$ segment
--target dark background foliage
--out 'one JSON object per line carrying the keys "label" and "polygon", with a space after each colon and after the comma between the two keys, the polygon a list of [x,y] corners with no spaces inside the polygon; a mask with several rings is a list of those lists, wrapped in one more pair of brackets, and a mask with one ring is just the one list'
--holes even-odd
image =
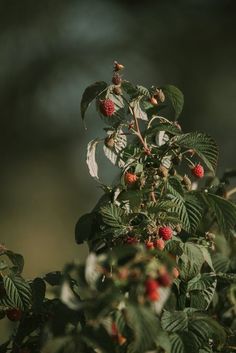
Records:
{"label": "dark background foliage", "polygon": [[[185,106],[180,122],[185,131],[192,130],[206,131],[214,137],[220,146],[221,152],[219,172],[226,168],[235,166],[236,90],[236,56],[235,35],[236,5],[234,0],[183,0],[139,1],[43,0],[39,1],[25,0],[0,0],[0,98],[1,128],[0,133],[1,159],[0,188],[1,206],[0,239],[8,246],[24,254],[26,258],[26,275],[30,276],[50,270],[61,269],[63,263],[79,254],[84,259],[86,248],[78,249],[74,242],[74,225],[78,217],[92,208],[101,192],[90,178],[85,163],[86,143],[95,136],[102,135],[102,125],[93,108],[89,110],[87,124],[88,130],[84,131],[81,121],[79,109],[81,94],[86,86],[99,79],[110,80],[113,59],[117,59],[126,66],[125,78],[144,85],[171,83],[179,87],[185,94]],[[116,173],[108,163],[100,160],[106,169],[103,173],[105,182],[111,182]]]}

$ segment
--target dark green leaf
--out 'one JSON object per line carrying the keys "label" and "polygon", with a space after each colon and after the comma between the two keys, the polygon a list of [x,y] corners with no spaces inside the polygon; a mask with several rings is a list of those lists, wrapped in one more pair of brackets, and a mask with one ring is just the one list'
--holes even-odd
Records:
{"label": "dark green leaf", "polygon": [[209,193],[205,193],[204,196],[211,208],[211,209],[214,213],[216,221],[218,224],[220,230],[227,236],[231,234],[234,229],[236,222],[236,207],[234,204],[227,200],[217,195],[216,195]]}
{"label": "dark green leaf", "polygon": [[87,213],[89,214],[84,214],[84,215],[80,217],[76,225],[75,230],[75,237],[77,244],[81,244],[89,239],[90,239],[93,234],[95,218],[95,214],[93,213]]}
{"label": "dark green leaf", "polygon": [[188,283],[188,291],[190,295],[190,306],[199,310],[206,310],[211,302],[216,288],[216,277],[214,273],[204,273],[202,274],[197,276],[190,281]]}
{"label": "dark green leaf", "polygon": [[0,304],[4,306],[8,306],[19,309],[24,310],[28,308],[31,302],[32,296],[31,289],[29,285],[22,277],[13,275],[11,276],[4,276],[3,278],[3,282],[6,293],[6,298],[4,298],[0,300]]}
{"label": "dark green leaf", "polygon": [[93,348],[99,348],[99,350],[105,353],[115,352],[116,348],[111,336],[108,333],[105,329],[105,328],[100,325],[99,327],[87,326],[82,330],[81,334],[82,338],[87,344]]}
{"label": "dark green leaf", "polygon": [[58,271],[53,271],[55,272],[50,272],[45,275],[43,279],[49,284],[52,286],[54,286],[61,285],[63,280],[63,276],[62,272]]}
{"label": "dark green leaf", "polygon": [[5,253],[11,261],[14,266],[14,269],[16,273],[21,274],[23,270],[24,266],[24,259],[22,255],[15,253],[9,250],[8,249]]}
{"label": "dark green leaf", "polygon": [[205,134],[197,132],[191,132],[193,133],[189,133],[174,137],[173,140],[174,141],[180,146],[186,148],[193,149],[197,155],[201,158],[208,168],[213,172],[215,172],[218,160],[218,153],[219,155],[218,147],[214,139],[211,137]]}
{"label": "dark green leaf", "polygon": [[[169,100],[175,113],[175,117],[177,120],[179,116],[182,111],[184,103],[184,98],[183,93],[175,86],[171,85],[167,85],[162,87],[161,87],[165,95],[165,98]],[[166,101],[165,102],[166,104]]]}
{"label": "dark green leaf", "polygon": [[118,206],[114,204],[110,203],[100,208],[100,214],[102,217],[104,223],[109,226],[115,228],[119,228],[124,226],[122,218],[124,214],[124,211]]}
{"label": "dark green leaf", "polygon": [[95,82],[95,83],[87,87],[84,92],[82,96],[81,105],[81,114],[83,120],[85,116],[85,113],[89,105],[107,86],[106,82],[102,81],[98,81],[100,82]]}
{"label": "dark green leaf", "polygon": [[201,250],[201,247],[196,244],[188,242],[183,245],[183,248],[184,252],[179,259],[178,265],[180,269],[180,278],[184,280],[185,281],[187,281],[198,275],[205,261],[205,259]]}
{"label": "dark green leaf", "polygon": [[230,267],[230,258],[219,253],[215,253],[217,254],[213,254],[212,259],[214,268],[216,273],[222,272],[224,273],[228,272],[228,271]]}
{"label": "dark green leaf", "polygon": [[178,334],[172,334],[170,335],[171,347],[171,353],[188,353],[185,350],[184,344],[181,338]]}
{"label": "dark green leaf", "polygon": [[129,352],[136,352],[134,353],[144,352],[150,349],[158,337],[158,333],[160,326],[158,320],[152,312],[150,308],[143,306],[133,305],[129,304],[126,309],[127,311],[127,321],[129,325],[133,332],[134,338],[128,349]]}
{"label": "dark green leaf", "polygon": [[164,311],[162,316],[161,319],[161,324],[163,329],[171,333],[181,332],[187,330],[188,324],[188,317],[186,313],[182,311],[173,311],[175,312]]}
{"label": "dark green leaf", "polygon": [[31,285],[32,293],[32,307],[34,311],[40,311],[43,305],[44,297],[45,299],[46,286],[45,282],[40,278],[35,278],[32,283]]}

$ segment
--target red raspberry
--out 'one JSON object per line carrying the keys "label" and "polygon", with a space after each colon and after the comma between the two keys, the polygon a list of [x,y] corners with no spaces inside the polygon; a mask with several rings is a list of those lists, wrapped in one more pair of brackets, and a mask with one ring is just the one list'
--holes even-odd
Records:
{"label": "red raspberry", "polygon": [[147,296],[150,301],[157,301],[160,297],[160,295],[158,291],[159,285],[157,281],[151,278],[150,278],[145,281],[146,294]]}
{"label": "red raspberry", "polygon": [[115,107],[114,102],[110,99],[105,99],[100,101],[100,111],[103,115],[108,117],[112,116],[115,111]]}
{"label": "red raspberry", "polygon": [[146,244],[146,248],[150,250],[154,249],[154,243],[152,241],[148,241],[144,244]]}
{"label": "red raspberry", "polygon": [[167,226],[164,226],[159,228],[159,232],[160,238],[161,236],[164,240],[168,240],[171,239],[173,235],[173,231],[171,227]]}
{"label": "red raspberry", "polygon": [[165,245],[165,243],[163,239],[161,237],[160,239],[156,239],[154,242],[154,247],[159,250],[162,251],[164,249]]}
{"label": "red raspberry", "polygon": [[149,293],[147,294],[149,295],[147,295],[150,301],[156,301],[160,299],[160,294],[158,290],[154,290],[156,291],[153,291]]}
{"label": "red raspberry", "polygon": [[20,309],[14,308],[12,309],[10,309],[6,311],[7,318],[11,321],[19,321],[21,319],[22,315],[22,311]]}
{"label": "red raspberry", "polygon": [[126,184],[133,184],[137,181],[138,177],[134,174],[132,173],[126,172],[124,178]]}
{"label": "red raspberry", "polygon": [[159,284],[158,283],[155,279],[150,278],[146,280],[145,284],[146,292],[148,293],[154,291],[155,291],[159,288]]}
{"label": "red raspberry", "polygon": [[118,330],[117,326],[115,322],[112,322],[111,327],[111,332],[112,336],[117,336],[118,334]]}
{"label": "red raspberry", "polygon": [[172,283],[172,281],[170,275],[167,273],[165,273],[161,275],[158,279],[159,284],[164,287],[170,287]]}
{"label": "red raspberry", "polygon": [[175,266],[172,271],[172,274],[175,279],[179,277],[179,272],[177,268]]}
{"label": "red raspberry", "polygon": [[120,75],[118,73],[114,73],[113,77],[112,78],[112,83],[116,85],[119,85],[120,84],[122,80]]}
{"label": "red raspberry", "polygon": [[199,178],[199,179],[204,177],[204,169],[200,163],[199,163],[194,166],[196,167],[193,167],[191,171],[193,176],[197,177],[195,178]]}
{"label": "red raspberry", "polygon": [[133,237],[130,237],[129,235],[125,241],[126,244],[135,245],[139,242],[137,238]]}

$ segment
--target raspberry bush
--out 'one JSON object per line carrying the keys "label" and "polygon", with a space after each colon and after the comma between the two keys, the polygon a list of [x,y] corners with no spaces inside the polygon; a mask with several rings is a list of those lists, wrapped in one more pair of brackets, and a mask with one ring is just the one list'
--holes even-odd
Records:
{"label": "raspberry bush", "polygon": [[[139,85],[134,85],[122,77],[123,65],[115,62],[110,85],[101,80],[86,88],[81,100],[81,113],[83,120],[90,103],[95,102],[98,113],[106,125],[103,137],[92,140],[87,147],[87,163],[90,175],[98,182],[103,191],[102,196],[92,211],[80,217],[76,225],[75,236],[77,244],[87,242],[90,252],[85,263],[81,263],[76,260],[65,266],[64,271],[52,272],[29,281],[22,277],[24,262],[23,257],[1,246],[0,302],[2,319],[14,322],[15,327],[9,340],[0,346],[0,352],[70,352],[91,353],[95,352],[140,353],[151,351],[158,353],[230,353],[236,351],[236,259],[234,255],[235,245],[236,208],[234,200],[235,189],[230,186],[232,178],[236,176],[236,170],[229,170],[220,179],[215,176],[218,157],[218,147],[213,138],[202,132],[184,132],[178,121],[184,102],[183,93],[173,85],[153,86],[149,89]],[[96,153],[99,148],[115,167],[119,169],[119,180],[114,184],[106,187],[100,179]]]}

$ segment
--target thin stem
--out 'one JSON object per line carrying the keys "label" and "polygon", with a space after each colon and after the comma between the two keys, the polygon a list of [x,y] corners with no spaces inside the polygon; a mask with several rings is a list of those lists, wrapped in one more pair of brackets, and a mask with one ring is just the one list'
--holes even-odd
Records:
{"label": "thin stem", "polygon": [[194,164],[189,158],[185,157],[185,160],[189,162],[191,165],[192,166],[194,167]]}
{"label": "thin stem", "polygon": [[150,194],[151,200],[156,203],[157,202],[154,191],[151,191]]}
{"label": "thin stem", "polygon": [[135,122],[135,126],[136,130],[134,130],[134,132],[139,139],[143,146],[145,150],[146,151],[150,150],[149,149],[145,141],[142,136],[139,125],[138,120],[134,111],[134,108],[132,107],[131,106],[127,99],[122,95],[122,97],[124,100],[128,105],[131,111],[131,113],[133,117]]}

